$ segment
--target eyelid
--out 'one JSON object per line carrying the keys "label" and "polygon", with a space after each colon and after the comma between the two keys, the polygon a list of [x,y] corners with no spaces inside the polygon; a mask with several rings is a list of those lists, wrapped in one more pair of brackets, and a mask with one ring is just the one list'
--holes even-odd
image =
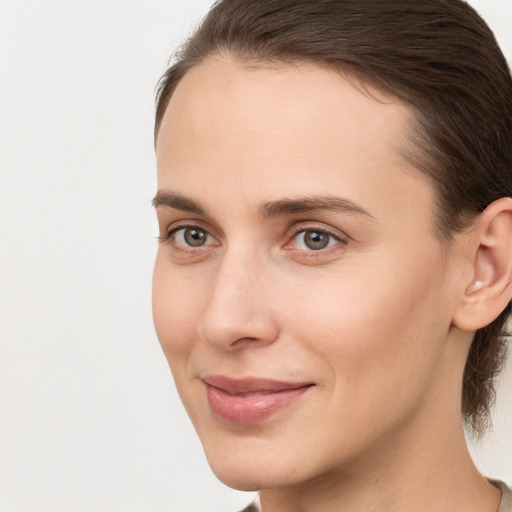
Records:
{"label": "eyelid", "polygon": [[[345,249],[350,240],[350,237],[338,229],[320,222],[312,221],[300,221],[289,228],[285,237],[285,241],[281,246],[281,248],[291,252],[292,251],[302,259],[316,259],[325,257]],[[176,252],[192,254],[198,254],[205,251],[209,248],[221,245],[219,238],[213,228],[198,219],[174,221],[166,228],[165,233],[156,238],[162,244],[170,242]],[[294,246],[293,241],[300,234],[308,231],[318,232],[324,234],[335,240],[337,243],[328,245],[324,248],[318,249],[302,249]],[[202,246],[194,247],[179,243],[173,242],[172,238],[175,233],[186,228],[197,228],[206,232],[209,237],[213,238],[214,243],[208,243]]]}
{"label": "eyelid", "polygon": [[[221,245],[218,241],[218,237],[212,233],[213,230],[200,221],[196,219],[190,219],[192,220],[181,221],[177,221],[170,224],[166,229],[164,234],[157,236],[158,243],[165,243],[170,241],[175,233],[183,229],[190,228],[197,228],[201,230],[206,232],[208,236],[212,237],[218,244],[208,244],[207,247],[213,245]],[[196,248],[190,247],[190,250],[194,250],[196,251],[201,249],[201,246]]]}
{"label": "eyelid", "polygon": [[288,233],[287,238],[288,240],[285,245],[289,243],[294,237],[303,232],[314,231],[328,235],[340,242],[348,242],[349,236],[343,232],[338,229],[325,225],[321,223],[313,222],[301,222],[291,227]]}
{"label": "eyelid", "polygon": [[[344,251],[350,239],[346,234],[335,228],[310,222],[302,222],[293,226],[289,232],[286,243],[282,246],[285,250],[293,252],[298,257],[302,260],[316,260],[333,256],[340,251]],[[293,242],[298,235],[308,231],[322,233],[334,239],[337,243],[329,245],[324,248],[316,250],[311,249],[307,250],[298,248],[293,246]]]}

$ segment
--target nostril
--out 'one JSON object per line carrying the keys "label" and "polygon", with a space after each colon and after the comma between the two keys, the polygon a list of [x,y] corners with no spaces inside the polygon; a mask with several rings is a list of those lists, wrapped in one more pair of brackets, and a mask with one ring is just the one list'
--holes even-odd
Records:
{"label": "nostril", "polygon": [[271,312],[256,312],[249,310],[243,316],[239,315],[216,315],[211,311],[203,317],[198,326],[198,334],[204,341],[220,350],[231,350],[253,347],[255,348],[273,343],[278,337],[279,333],[279,329],[277,320]]}
{"label": "nostril", "polygon": [[244,337],[234,341],[231,345],[234,348],[240,347],[249,344],[253,344],[259,342],[265,343],[262,341],[264,340],[259,340],[258,338],[254,337]]}

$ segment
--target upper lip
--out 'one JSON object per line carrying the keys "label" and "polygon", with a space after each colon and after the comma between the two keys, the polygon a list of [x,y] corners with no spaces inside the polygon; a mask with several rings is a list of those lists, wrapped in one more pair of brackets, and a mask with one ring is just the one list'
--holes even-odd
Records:
{"label": "upper lip", "polygon": [[222,390],[232,395],[260,392],[266,393],[283,391],[287,390],[296,389],[313,385],[313,382],[289,382],[263,378],[256,378],[250,377],[237,379],[220,375],[207,375],[201,379],[209,385]]}

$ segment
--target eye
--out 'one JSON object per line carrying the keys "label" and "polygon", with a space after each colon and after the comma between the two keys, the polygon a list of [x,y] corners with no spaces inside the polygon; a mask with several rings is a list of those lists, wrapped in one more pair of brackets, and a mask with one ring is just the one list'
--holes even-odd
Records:
{"label": "eye", "polygon": [[176,244],[194,248],[206,245],[211,245],[214,243],[214,239],[206,230],[196,226],[192,226],[188,227],[178,228],[170,232],[170,237]]}
{"label": "eye", "polygon": [[296,249],[310,251],[318,251],[330,247],[339,243],[338,239],[332,235],[324,231],[313,229],[308,230],[303,230],[296,234],[293,240]]}

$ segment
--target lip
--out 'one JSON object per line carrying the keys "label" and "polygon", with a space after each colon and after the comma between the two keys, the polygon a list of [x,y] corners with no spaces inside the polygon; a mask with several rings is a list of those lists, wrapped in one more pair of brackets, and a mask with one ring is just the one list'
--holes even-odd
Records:
{"label": "lip", "polygon": [[210,407],[215,416],[226,422],[241,425],[254,425],[264,421],[296,401],[315,384],[308,382],[287,382],[269,379],[253,378],[236,379],[219,375],[210,375],[202,378],[206,385],[207,396]]}

